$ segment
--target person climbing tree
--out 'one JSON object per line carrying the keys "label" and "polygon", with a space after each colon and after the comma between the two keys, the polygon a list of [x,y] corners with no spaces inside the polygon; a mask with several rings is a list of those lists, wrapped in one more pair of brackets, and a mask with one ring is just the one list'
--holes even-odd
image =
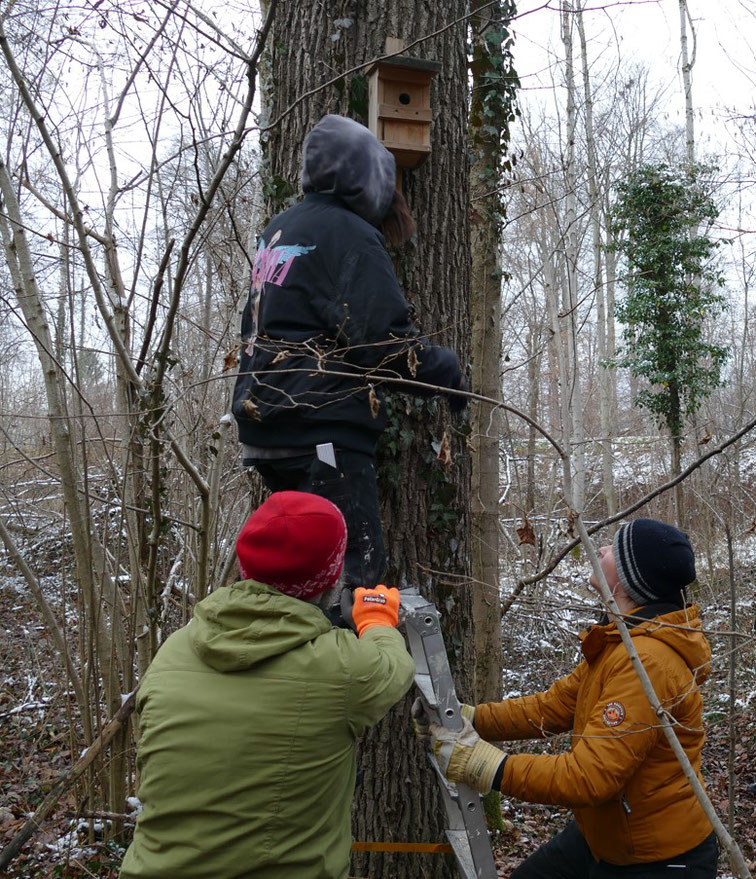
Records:
{"label": "person climbing tree", "polygon": [[[421,337],[410,316],[410,306],[401,291],[385,243],[405,244],[414,233],[414,223],[402,193],[396,187],[395,158],[365,126],[343,116],[327,115],[306,136],[303,153],[302,182],[305,198],[273,219],[263,231],[254,260],[250,295],[242,319],[242,352],[233,405],[245,466],[256,468],[271,491],[294,490],[313,492],[330,499],[343,511],[349,528],[344,581],[349,586],[377,584],[386,566],[374,465],[375,444],[386,425],[383,385],[393,377],[424,383],[428,388],[409,387],[410,392],[428,396],[438,389],[464,390],[466,385],[456,354]],[[464,408],[465,396],[450,394],[447,399],[453,412]],[[318,457],[318,444],[333,444],[330,450]]]}

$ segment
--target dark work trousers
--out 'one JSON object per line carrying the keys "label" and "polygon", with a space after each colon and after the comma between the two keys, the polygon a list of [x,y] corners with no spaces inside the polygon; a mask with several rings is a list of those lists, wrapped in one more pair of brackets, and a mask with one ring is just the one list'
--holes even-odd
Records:
{"label": "dark work trousers", "polygon": [[[573,820],[564,830],[530,856],[511,873],[510,879],[623,879],[698,879],[715,879],[717,872],[718,846],[714,832],[693,849],[673,858],[649,863],[620,866],[595,861],[586,842]],[[674,828],[668,828],[670,833],[674,833]]]}
{"label": "dark work trousers", "polygon": [[344,569],[344,584],[353,588],[358,586],[375,587],[385,572],[386,560],[382,531],[375,470],[372,456],[364,453],[336,449],[336,469],[319,460],[314,453],[296,457],[252,460],[253,465],[271,491],[295,490],[316,494],[330,500],[341,510],[347,524],[347,545]]}

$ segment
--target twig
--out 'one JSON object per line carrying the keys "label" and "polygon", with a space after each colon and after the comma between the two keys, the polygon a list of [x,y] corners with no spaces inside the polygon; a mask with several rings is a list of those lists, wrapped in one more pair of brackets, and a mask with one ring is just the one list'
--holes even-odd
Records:
{"label": "twig", "polygon": [[56,649],[65,666],[70,684],[74,691],[78,706],[83,712],[86,702],[82,681],[75,668],[69,652],[64,634],[59,625],[54,613],[43,592],[38,580],[27,563],[8,530],[2,518],[0,518],[0,537],[11,559],[22,575],[39,608],[48,631],[49,631]]}
{"label": "twig", "polygon": [[107,746],[122,728],[135,708],[137,690],[135,689],[124,700],[120,708],[105,727],[100,735],[83,753],[76,763],[62,774],[38,808],[12,840],[0,852],[0,870],[4,869],[53,812],[63,796]]}
{"label": "twig", "polygon": [[730,590],[730,620],[731,626],[729,668],[729,700],[728,709],[729,719],[728,780],[728,827],[730,834],[734,834],[735,806],[735,746],[736,742],[735,731],[736,699],[737,633],[736,634],[737,618],[736,610],[737,602],[735,568],[732,536],[729,524],[725,522],[725,531],[728,553],[729,580]]}
{"label": "twig", "polygon": [[[484,402],[492,406],[500,408],[513,414],[520,418],[531,426],[549,442],[563,460],[567,455],[561,446],[542,425],[520,410],[507,404],[500,400],[475,393],[403,378],[393,373],[378,368],[362,373],[335,370],[328,368],[326,373],[330,376],[353,378],[362,378],[366,383],[387,384],[396,387],[399,391],[404,388],[420,390],[450,396],[462,397],[470,401]],[[312,374],[317,369],[311,368],[278,369],[279,374],[284,372]],[[248,372],[239,372],[240,376],[256,374]],[[323,363],[329,363],[328,358],[323,358]]]}
{"label": "twig", "polygon": [[236,154],[240,150],[246,136],[246,121],[251,111],[256,89],[257,64],[261,55],[273,22],[278,0],[270,0],[267,16],[257,37],[255,48],[247,63],[247,75],[248,85],[246,98],[232,139],[217,168],[202,198],[196,214],[181,244],[163,335],[159,347],[155,383],[158,387],[162,387],[162,379],[168,363],[168,357],[175,315],[178,309],[184,279],[189,267],[191,246],[209,210],[213,200]]}
{"label": "twig", "polygon": [[[717,446],[711,448],[688,466],[678,475],[652,490],[632,504],[615,514],[586,527],[587,534],[591,535],[611,524],[621,520],[647,504],[654,498],[662,494],[686,479],[708,459],[721,453],[731,445],[756,428],[756,417]],[[520,593],[523,587],[540,581],[555,569],[560,562],[582,541],[577,536],[564,546],[551,560],[549,564],[531,576],[520,580],[513,591],[513,597]],[[502,607],[502,614],[511,607],[512,601],[508,600]]]}

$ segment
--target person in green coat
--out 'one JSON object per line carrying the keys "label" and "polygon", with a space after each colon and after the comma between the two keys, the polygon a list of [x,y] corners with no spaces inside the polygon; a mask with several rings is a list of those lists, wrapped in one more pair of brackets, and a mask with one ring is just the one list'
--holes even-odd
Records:
{"label": "person in green coat", "polygon": [[142,807],[119,877],[128,879],[347,879],[351,840],[350,808],[355,782],[355,740],[377,721],[409,690],[416,669],[397,628],[399,591],[382,587],[356,590],[353,616],[357,632],[332,627],[321,609],[328,607],[342,574],[347,530],[340,510],[324,497],[298,492],[277,492],[252,514],[238,537],[236,548],[243,580],[216,591],[197,605],[191,623],[167,638],[144,677],[136,700],[141,732],[137,759]]}

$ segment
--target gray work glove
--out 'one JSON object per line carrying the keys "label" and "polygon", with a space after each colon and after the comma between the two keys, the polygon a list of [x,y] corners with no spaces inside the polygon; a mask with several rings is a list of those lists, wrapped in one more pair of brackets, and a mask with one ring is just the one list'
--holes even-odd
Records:
{"label": "gray work glove", "polygon": [[463,729],[459,731],[453,731],[436,724],[430,724],[431,746],[441,770],[449,781],[464,784],[485,795],[494,788],[495,782],[501,778],[501,771],[507,756],[503,751],[482,740],[473,728],[469,720],[465,719]]}
{"label": "gray work glove", "polygon": [[[414,731],[417,738],[422,742],[426,742],[430,735],[430,726],[431,722],[425,709],[425,704],[422,697],[417,697],[413,703],[411,710]],[[463,719],[469,721],[472,725],[474,720],[475,707],[461,702],[460,707],[460,713]]]}
{"label": "gray work glove", "polygon": [[422,697],[417,697],[412,704],[411,711],[414,733],[418,740],[423,743],[427,743],[430,738],[430,718],[428,717]]}

